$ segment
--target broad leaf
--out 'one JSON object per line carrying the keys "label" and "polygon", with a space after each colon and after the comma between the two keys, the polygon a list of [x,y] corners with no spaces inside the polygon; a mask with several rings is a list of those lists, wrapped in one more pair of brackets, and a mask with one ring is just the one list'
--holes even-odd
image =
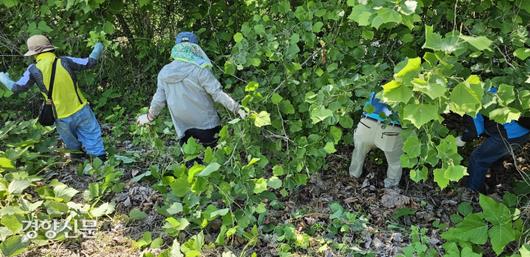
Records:
{"label": "broad leaf", "polygon": [[271,124],[270,114],[269,113],[265,111],[262,111],[254,115],[254,125],[257,127],[261,127],[266,126]]}
{"label": "broad leaf", "polygon": [[493,224],[498,225],[506,223],[512,221],[512,216],[510,210],[503,204],[496,201],[492,198],[481,194],[479,198],[479,202],[484,214],[484,218]]}
{"label": "broad leaf", "polygon": [[388,23],[397,23],[397,24],[401,23],[402,19],[401,15],[396,11],[392,9],[383,7],[378,10],[377,9],[376,15],[373,19],[371,23],[372,27],[376,28],[377,29],[382,25]]}
{"label": "broad leaf", "polygon": [[490,50],[491,51],[490,45],[492,44],[492,41],[486,37],[482,36],[475,37],[471,36],[460,35],[461,40],[462,39],[480,51],[486,50]]}
{"label": "broad leaf", "polygon": [[401,102],[402,103],[406,103],[412,98],[413,94],[412,89],[411,89],[404,85],[394,80],[393,80],[382,86],[384,87],[383,88],[383,100],[388,103],[397,103]]}
{"label": "broad leaf", "polygon": [[503,252],[506,245],[512,241],[516,240],[515,236],[514,231],[512,227],[511,222],[502,224],[499,225],[495,225],[490,229],[488,233],[489,235],[492,248],[497,255],[499,255]]}
{"label": "broad leaf", "polygon": [[407,104],[404,108],[403,115],[403,119],[408,120],[412,123],[415,127],[420,128],[425,124],[433,120],[440,120],[441,118],[439,115],[438,106],[431,104]]}
{"label": "broad leaf", "polygon": [[443,189],[447,187],[449,183],[449,179],[446,178],[444,170],[440,169],[436,169],[433,171],[434,179],[434,180],[438,185],[441,189]]}
{"label": "broad leaf", "polygon": [[197,176],[202,177],[208,176],[219,169],[222,166],[214,161],[213,163],[211,163],[199,173],[198,172]]}
{"label": "broad leaf", "polygon": [[470,242],[474,244],[482,245],[486,243],[488,238],[488,224],[482,219],[480,214],[473,213],[465,217],[463,221],[459,223],[453,228],[451,228],[446,232],[442,234],[442,238],[449,241],[465,241]]}

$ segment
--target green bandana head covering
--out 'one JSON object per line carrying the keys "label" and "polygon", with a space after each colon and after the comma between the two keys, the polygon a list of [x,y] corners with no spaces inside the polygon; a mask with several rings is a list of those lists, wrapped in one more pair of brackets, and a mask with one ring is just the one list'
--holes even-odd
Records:
{"label": "green bandana head covering", "polygon": [[193,64],[203,68],[212,68],[212,63],[208,57],[199,45],[193,43],[187,42],[177,43],[172,49],[171,52],[171,57],[173,60],[185,62]]}

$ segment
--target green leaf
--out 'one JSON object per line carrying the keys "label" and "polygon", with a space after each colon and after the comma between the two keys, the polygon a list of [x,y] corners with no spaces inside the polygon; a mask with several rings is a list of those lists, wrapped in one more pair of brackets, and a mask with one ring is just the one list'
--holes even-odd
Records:
{"label": "green leaf", "polygon": [[234,75],[236,71],[236,67],[232,62],[228,61],[226,61],[224,65],[224,73],[230,75]]}
{"label": "green leaf", "polygon": [[184,197],[190,190],[190,185],[188,182],[187,178],[184,176],[178,178],[169,184],[171,188],[173,193],[178,197]]}
{"label": "green leaf", "polygon": [[224,216],[229,212],[229,208],[223,208],[225,209],[221,209],[211,212],[210,215],[210,219],[213,219],[219,216],[223,217]]}
{"label": "green leaf", "polygon": [[262,111],[258,113],[253,115],[254,117],[254,125],[257,127],[261,127],[266,126],[271,124],[270,114],[269,113],[265,111]]}
{"label": "green leaf", "polygon": [[411,58],[407,59],[407,62],[405,66],[397,73],[395,75],[396,78],[402,78],[406,76],[411,73],[415,74],[416,72],[420,70],[421,66],[421,58],[419,57],[415,57],[417,58]]}
{"label": "green leaf", "polygon": [[357,5],[352,8],[352,12],[351,13],[348,17],[348,19],[356,22],[361,26],[366,26],[370,25],[370,19],[372,15],[372,11],[367,7],[364,5]]}
{"label": "green leaf", "polygon": [[315,33],[317,33],[321,31],[324,24],[321,22],[320,21],[316,22],[314,25],[313,23],[312,30]]}
{"label": "green leaf", "polygon": [[221,166],[221,165],[215,162],[208,164],[208,166],[201,171],[197,176],[202,177],[208,176],[219,169]]}
{"label": "green leaf", "polygon": [[3,255],[7,257],[14,256],[18,255],[24,252],[30,241],[29,240],[25,240],[20,236],[11,236],[1,243],[0,244],[0,249]]}
{"label": "green leaf", "polygon": [[404,153],[406,153],[409,158],[412,158],[420,156],[421,152],[421,146],[420,141],[416,134],[414,132],[413,134],[408,136],[405,140],[403,145],[403,149]]}
{"label": "green leaf", "polygon": [[346,115],[345,116],[341,116],[339,120],[339,124],[344,128],[352,128],[353,126],[353,120],[350,116]]}
{"label": "green leaf", "polygon": [[10,159],[4,157],[0,157],[0,169],[15,169],[15,168]]}
{"label": "green leaf", "polygon": [[278,189],[281,188],[282,184],[282,180],[279,178],[275,176],[273,176],[268,179],[268,186],[274,189]]}
{"label": "green leaf", "polygon": [[256,180],[255,180],[253,193],[257,194],[261,193],[267,190],[267,180],[264,178],[260,178]]}
{"label": "green leaf", "polygon": [[331,126],[333,127],[330,127],[330,135],[331,135],[333,139],[335,144],[338,144],[342,137],[343,133],[341,129],[335,126]]}
{"label": "green leaf", "polygon": [[4,0],[0,1],[0,2],[8,8],[9,8],[13,7],[17,5],[19,1],[17,0]]}
{"label": "green leaf", "polygon": [[418,183],[421,181],[427,181],[428,177],[428,170],[426,167],[422,167],[422,168],[418,170],[418,169],[411,170],[409,175],[410,179],[417,183]]}
{"label": "green leaf", "polygon": [[273,170],[274,177],[275,176],[280,176],[285,175],[285,172],[283,166],[279,165],[275,165],[272,170]]}
{"label": "green leaf", "polygon": [[157,249],[161,247],[164,243],[164,240],[160,237],[159,237],[155,239],[151,242],[150,247],[150,248]]}
{"label": "green leaf", "polygon": [[495,225],[505,224],[503,223],[511,222],[512,216],[510,210],[503,204],[496,201],[492,198],[481,194],[479,197],[479,204],[483,210],[484,218]]}
{"label": "green leaf", "polygon": [[238,32],[235,34],[234,34],[233,38],[236,43],[237,43],[241,42],[244,38],[242,33]]}
{"label": "green leaf", "polygon": [[320,106],[319,108],[312,109],[310,113],[310,116],[313,124],[315,124],[325,120],[327,118],[333,116],[333,112],[331,110],[327,109],[323,106]]}
{"label": "green leaf", "polygon": [[413,94],[412,90],[406,86],[394,80],[393,80],[382,86],[384,87],[383,88],[383,100],[388,103],[406,103],[412,98]]}
{"label": "green leaf", "polygon": [[468,202],[463,202],[458,205],[457,209],[460,214],[465,217],[473,212],[473,206]]}
{"label": "green leaf", "polygon": [[440,80],[436,80],[435,82],[428,82],[424,80],[419,78],[416,78],[412,80],[413,87],[414,86],[413,90],[419,92],[423,93],[427,95],[433,100],[444,96],[447,90],[446,84]]}
{"label": "green leaf", "polygon": [[181,203],[177,202],[173,202],[166,211],[170,215],[174,215],[183,211],[183,207]]}
{"label": "green leaf", "polygon": [[27,180],[14,180],[10,182],[8,188],[8,192],[11,194],[20,194],[27,188],[32,184]]}
{"label": "green leaf", "polygon": [[453,36],[453,37],[442,38],[440,34],[433,32],[433,26],[425,26],[425,42],[423,48],[431,49],[437,51],[443,51],[447,53],[451,53],[459,49],[458,42],[458,37]]}
{"label": "green leaf", "polygon": [[453,112],[462,115],[467,114],[473,117],[480,111],[481,107],[481,103],[483,95],[483,87],[479,84],[460,83],[452,90],[450,98],[449,107]]}
{"label": "green leaf", "polygon": [[530,57],[530,49],[528,48],[519,48],[515,50],[513,54],[514,56],[523,61]]}
{"label": "green leaf", "polygon": [[90,213],[92,217],[100,217],[102,216],[111,214],[113,211],[114,213],[115,205],[114,203],[103,203],[98,207],[90,210]]}
{"label": "green leaf", "polygon": [[486,243],[488,238],[488,224],[482,219],[480,214],[473,213],[468,215],[464,218],[462,222],[458,223],[454,228],[451,228],[446,232],[442,234],[442,238],[449,241],[461,241],[470,242],[474,244],[482,245]]}
{"label": "green leaf", "polygon": [[37,29],[41,32],[45,33],[49,33],[53,31],[54,30],[50,27],[49,27],[47,23],[43,21],[40,21],[37,26]]}
{"label": "green leaf", "polygon": [[22,222],[18,219],[16,215],[5,215],[7,216],[2,216],[0,220],[1,220],[1,224],[8,228],[8,229],[14,234],[21,232],[23,228],[23,226]]}
{"label": "green leaf", "polygon": [[488,116],[489,116],[489,118],[498,123],[502,124],[510,122],[514,120],[518,120],[521,116],[521,112],[514,108],[508,107],[502,107],[491,111]]}
{"label": "green leaf", "polygon": [[378,29],[381,25],[388,23],[397,23],[397,24],[401,23],[402,19],[401,15],[396,11],[392,9],[383,7],[378,10],[377,9],[376,15],[373,19],[371,24],[374,28]]}
{"label": "green leaf", "polygon": [[277,93],[274,93],[271,98],[271,102],[276,105],[280,103],[282,101],[283,97]]}
{"label": "green leaf", "polygon": [[488,233],[491,241],[492,248],[497,255],[497,256],[501,254],[504,250],[505,246],[512,241],[516,240],[514,232],[511,222],[510,222],[502,224],[496,225],[495,225],[490,229]]}
{"label": "green leaf", "polygon": [[266,33],[265,28],[262,24],[257,24],[254,26],[254,30],[256,34],[263,35]]}
{"label": "green leaf", "polygon": [[335,153],[336,151],[335,147],[333,142],[327,142],[325,146],[324,147],[325,152],[329,154]]}
{"label": "green leaf", "polygon": [[518,97],[519,101],[522,106],[530,106],[530,90],[521,90],[520,92],[519,90]]}
{"label": "green leaf", "polygon": [[510,85],[502,83],[502,84],[499,85],[496,95],[499,97],[499,102],[504,106],[506,106],[511,103],[515,100],[515,96],[514,87]]}
{"label": "green leaf", "polygon": [[113,34],[115,31],[114,25],[110,22],[108,21],[104,23],[103,27],[103,31],[108,34]]}
{"label": "green leaf", "polygon": [[129,213],[129,215],[130,219],[135,220],[142,220],[146,218],[147,216],[148,215],[144,212],[137,208],[133,208]]}
{"label": "green leaf", "polygon": [[165,257],[184,257],[184,256],[181,251],[181,247],[179,241],[178,243],[178,239],[174,239],[172,245],[170,249],[170,251],[167,256],[162,256]]}
{"label": "green leaf", "polygon": [[139,4],[141,8],[142,7],[150,4],[151,0],[139,0]]}
{"label": "green leaf", "polygon": [[445,177],[445,173],[444,170],[440,169],[435,169],[433,172],[434,176],[434,180],[438,185],[441,189],[443,189],[447,187],[449,183],[449,180]]}
{"label": "green leaf", "polygon": [[[521,257],[530,257],[530,244],[524,244],[519,250],[519,254],[520,252]],[[530,14],[530,11],[529,12]]]}
{"label": "green leaf", "polygon": [[490,46],[492,42],[491,40],[484,36],[480,36],[476,37],[470,36],[460,35],[461,40],[462,39],[480,51],[486,50],[490,50],[491,52]]}
{"label": "green leaf", "polygon": [[468,175],[466,167],[459,165],[451,165],[453,166],[449,166],[445,171],[445,177],[451,181],[456,182],[460,180],[463,176]]}
{"label": "green leaf", "polygon": [[467,246],[462,249],[461,254],[460,256],[465,257],[482,257],[482,254],[476,253],[469,247],[468,248]]}
{"label": "green leaf", "polygon": [[433,120],[440,120],[441,118],[439,114],[437,105],[429,104],[407,104],[404,108],[403,115],[403,119],[411,121],[411,122],[415,127],[420,128],[425,124]]}
{"label": "green leaf", "polygon": [[53,187],[54,195],[55,197],[60,198],[65,202],[67,202],[71,200],[79,191],[73,188],[67,186],[67,185],[55,180],[49,185]]}
{"label": "green leaf", "polygon": [[245,92],[252,92],[258,89],[259,85],[259,83],[255,81],[252,81],[248,83],[245,88]]}

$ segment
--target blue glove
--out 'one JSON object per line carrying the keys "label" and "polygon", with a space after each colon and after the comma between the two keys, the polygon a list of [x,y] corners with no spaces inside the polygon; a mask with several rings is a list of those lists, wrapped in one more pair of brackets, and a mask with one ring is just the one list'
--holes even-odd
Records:
{"label": "blue glove", "polygon": [[4,72],[0,72],[0,83],[4,84],[9,90],[12,90],[15,85],[15,82],[10,78],[8,73]]}
{"label": "blue glove", "polygon": [[103,44],[101,42],[97,42],[99,43],[96,43],[89,57],[90,58],[96,59],[96,60],[100,58],[101,55],[104,48]]}

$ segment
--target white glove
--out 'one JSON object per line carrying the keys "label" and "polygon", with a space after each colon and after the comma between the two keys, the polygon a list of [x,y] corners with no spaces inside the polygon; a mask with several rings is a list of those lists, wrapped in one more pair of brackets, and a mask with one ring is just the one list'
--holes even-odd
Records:
{"label": "white glove", "polygon": [[459,137],[456,137],[456,144],[458,147],[462,147],[467,143],[463,141],[461,136],[457,136]]}
{"label": "white glove", "polygon": [[247,114],[244,109],[239,109],[237,112],[241,118],[241,119],[245,119],[247,115]]}
{"label": "white glove", "polygon": [[151,122],[151,120],[149,120],[148,115],[149,114],[144,114],[140,116],[137,119],[137,124],[141,126],[145,125]]}

